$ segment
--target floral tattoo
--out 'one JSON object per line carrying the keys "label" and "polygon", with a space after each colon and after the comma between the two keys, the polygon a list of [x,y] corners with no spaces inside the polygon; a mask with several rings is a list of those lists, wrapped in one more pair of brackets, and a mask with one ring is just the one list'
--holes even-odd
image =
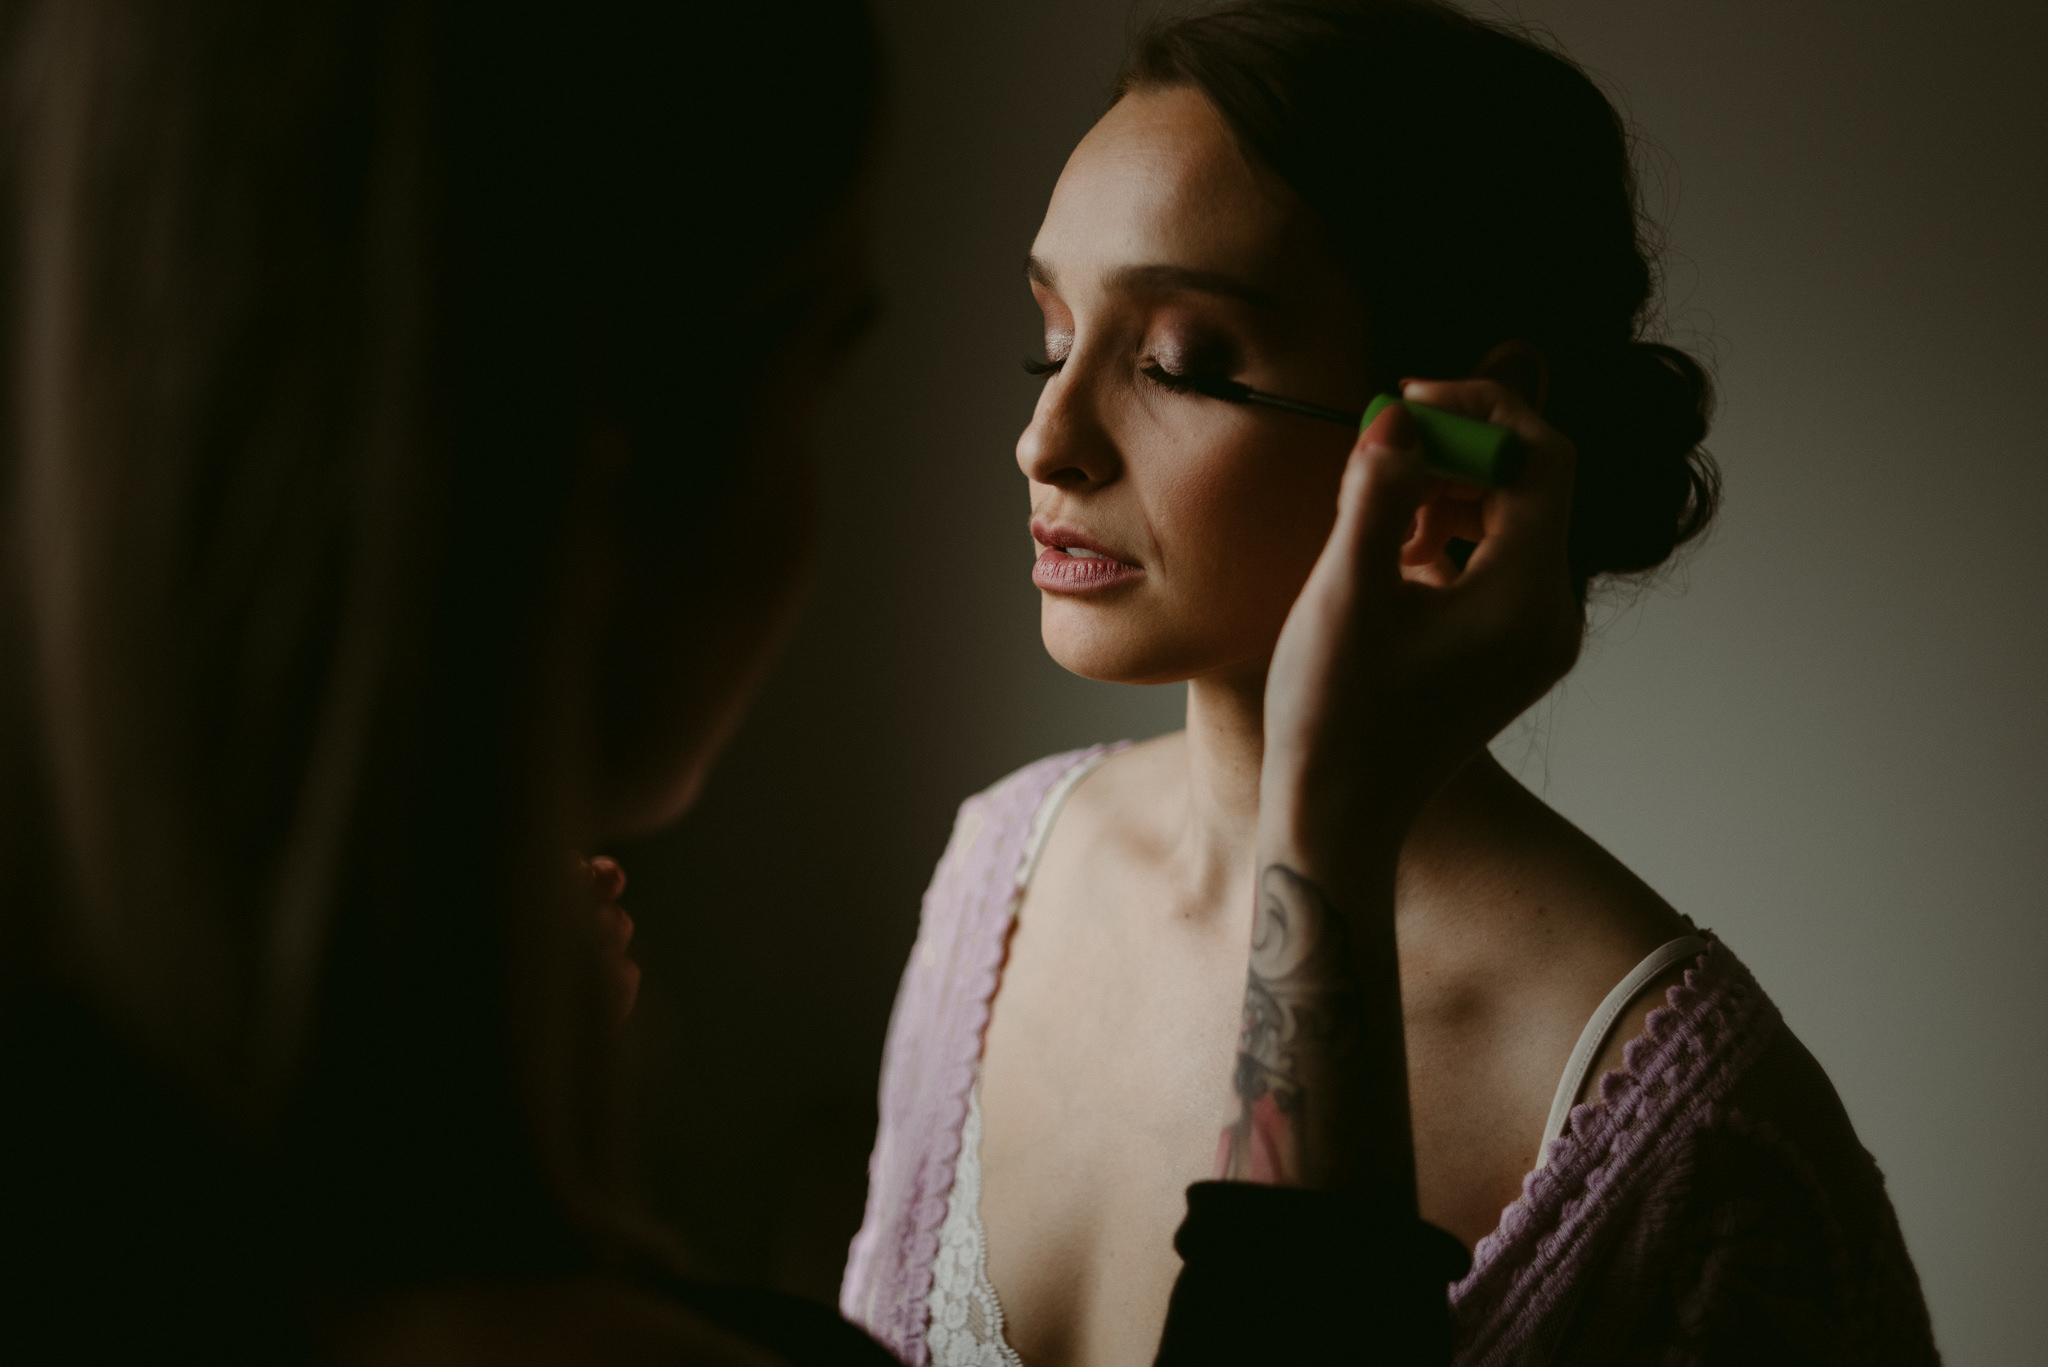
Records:
{"label": "floral tattoo", "polygon": [[1316,1104],[1317,1083],[1354,1051],[1364,1025],[1364,993],[1353,961],[1348,926],[1317,886],[1291,868],[1275,863],[1263,871],[1258,891],[1234,1087],[1241,1104],[1239,1118],[1220,1135],[1217,1170],[1223,1179],[1293,1186],[1301,1182],[1310,1108]]}

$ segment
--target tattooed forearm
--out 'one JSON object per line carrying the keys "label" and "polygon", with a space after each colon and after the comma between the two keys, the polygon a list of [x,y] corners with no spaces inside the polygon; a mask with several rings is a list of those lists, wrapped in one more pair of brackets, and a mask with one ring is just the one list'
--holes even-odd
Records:
{"label": "tattooed forearm", "polygon": [[1319,1104],[1319,1084],[1343,1066],[1356,1049],[1365,1020],[1366,998],[1353,956],[1348,926],[1317,886],[1292,869],[1274,863],[1260,877],[1234,1086],[1241,1106],[1239,1117],[1220,1137],[1217,1174],[1224,1179],[1291,1185],[1301,1182],[1311,1108]]}

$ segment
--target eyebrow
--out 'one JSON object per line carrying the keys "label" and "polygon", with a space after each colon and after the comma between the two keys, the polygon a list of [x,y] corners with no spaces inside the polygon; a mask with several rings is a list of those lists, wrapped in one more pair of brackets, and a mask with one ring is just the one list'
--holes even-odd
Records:
{"label": "eyebrow", "polygon": [[[1278,310],[1283,306],[1271,295],[1225,273],[1165,265],[1135,265],[1117,268],[1109,277],[1112,288],[1135,294],[1161,294],[1179,292],[1195,292],[1234,299],[1263,309]],[[1035,256],[1027,256],[1024,273],[1030,281],[1049,289],[1056,288],[1055,274],[1049,264]]]}

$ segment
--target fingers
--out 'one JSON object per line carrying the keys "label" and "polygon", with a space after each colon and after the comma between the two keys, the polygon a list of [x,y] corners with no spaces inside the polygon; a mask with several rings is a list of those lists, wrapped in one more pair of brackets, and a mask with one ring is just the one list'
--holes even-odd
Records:
{"label": "fingers", "polygon": [[633,938],[635,927],[630,915],[617,905],[608,905],[601,909],[601,915],[608,940],[607,952],[623,955],[628,952]]}
{"label": "fingers", "polygon": [[1415,521],[1414,528],[1402,551],[1402,562],[1405,568],[1445,563],[1449,544],[1455,540],[1477,544],[1485,535],[1480,493],[1473,485],[1433,478]]}
{"label": "fingers", "polygon": [[1471,418],[1511,428],[1526,439],[1533,434],[1523,428],[1526,421],[1542,422],[1519,393],[1491,379],[1438,380],[1407,378],[1399,382],[1401,397]]}
{"label": "fingers", "polygon": [[609,943],[605,946],[605,958],[612,976],[614,1007],[617,1019],[623,1021],[631,1012],[635,1003],[642,976],[640,967],[628,954],[635,929],[631,917],[616,905],[609,904],[600,910]]}
{"label": "fingers", "polygon": [[1572,443],[1536,413],[1518,393],[1490,379],[1450,381],[1406,380],[1401,384],[1402,397],[1508,428],[1522,441],[1529,459],[1513,485],[1487,493],[1482,508],[1484,535],[1467,568],[1467,578],[1484,583],[1490,565],[1519,566],[1518,579],[1541,567],[1562,572],[1566,562],[1575,459]]}
{"label": "fingers", "polygon": [[593,890],[600,899],[607,902],[616,900],[626,888],[626,876],[623,869],[616,860],[606,856],[595,856],[582,861]]}
{"label": "fingers", "polygon": [[1429,483],[1418,433],[1410,416],[1398,406],[1388,408],[1362,433],[1351,454],[1340,491],[1337,524],[1332,533],[1332,546],[1350,547],[1355,575],[1376,583],[1398,575],[1403,551]]}
{"label": "fingers", "polygon": [[625,946],[632,936],[630,918],[623,918],[625,922],[623,937],[610,958],[614,1009],[618,1020],[622,1021],[632,1013],[642,979],[642,972],[638,964],[625,953]]}
{"label": "fingers", "polygon": [[612,981],[611,996],[616,1018],[621,1023],[629,1016],[636,1001],[641,979],[641,969],[628,955],[634,932],[632,917],[616,901],[626,887],[626,875],[616,860],[605,856],[579,859],[583,873],[596,900],[603,954],[609,965]]}

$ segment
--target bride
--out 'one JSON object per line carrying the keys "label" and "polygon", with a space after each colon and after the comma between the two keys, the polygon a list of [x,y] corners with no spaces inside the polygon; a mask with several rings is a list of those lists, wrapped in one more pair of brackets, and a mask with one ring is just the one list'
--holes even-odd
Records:
{"label": "bride", "polygon": [[[1703,450],[1710,389],[1693,359],[1642,337],[1653,288],[1621,121],[1575,65],[1525,37],[1419,0],[1247,0],[1150,30],[1127,59],[1111,106],[1064,168],[1026,271],[1044,318],[1043,394],[1016,453],[1028,482],[1044,645],[1066,669],[1107,682],[1188,684],[1186,729],[1151,741],[1046,758],[967,801],[935,875],[890,1032],[868,1210],[848,1268],[841,1306],[911,1363],[1135,1364],[1150,1361],[1180,1262],[1169,1250],[1189,1183],[1217,1175],[1286,1184],[1298,1177],[1297,1092],[1260,1052],[1253,924],[1265,680],[1281,627],[1329,534],[1353,434],[1300,412],[1243,401],[1247,388],[1355,415],[1378,391],[1513,428],[1530,448],[1575,455],[1568,569],[1578,604],[1602,576],[1653,570],[1713,517],[1718,481]],[[1925,1310],[1881,1182],[1825,1077],[1730,950],[1509,776],[1476,743],[1390,851],[1419,1211],[1474,1252],[1451,1297],[1459,1361],[1758,1360],[1934,1361]],[[1403,577],[1448,594],[1497,530],[1496,501],[1481,485],[1434,480],[1400,554]]]}

